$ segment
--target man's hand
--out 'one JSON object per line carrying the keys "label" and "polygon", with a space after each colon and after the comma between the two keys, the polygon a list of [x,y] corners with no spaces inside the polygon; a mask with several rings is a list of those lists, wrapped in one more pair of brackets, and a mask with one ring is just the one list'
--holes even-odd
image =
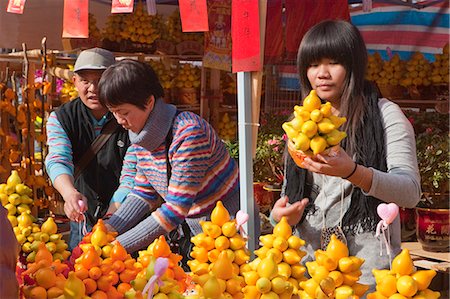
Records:
{"label": "man's hand", "polygon": [[309,201],[306,197],[300,201],[290,204],[288,202],[288,197],[284,196],[277,200],[274,205],[271,213],[272,217],[275,221],[279,222],[284,215],[287,219],[289,225],[293,226],[297,224],[300,220],[303,214],[305,208]]}
{"label": "man's hand", "polygon": [[[74,191],[66,193],[63,196],[64,202],[65,200],[64,209],[65,213],[68,218],[72,221],[79,222],[83,220],[83,216],[82,214],[87,211],[87,198],[82,194],[76,190],[74,190]],[[83,203],[82,205],[80,201],[84,202]]]}

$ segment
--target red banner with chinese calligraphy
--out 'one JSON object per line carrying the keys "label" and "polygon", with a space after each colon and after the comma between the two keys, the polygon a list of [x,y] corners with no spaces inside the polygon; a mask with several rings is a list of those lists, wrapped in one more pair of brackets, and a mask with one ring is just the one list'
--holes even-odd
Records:
{"label": "red banner with chinese calligraphy", "polygon": [[348,5],[348,0],[323,0],[319,1],[315,0],[304,0],[300,1],[296,0],[285,0],[286,14],[286,43],[287,59],[295,59],[297,54],[298,48],[303,35],[313,26],[323,20],[328,19],[337,19],[350,20]]}
{"label": "red banner with chinese calligraphy", "polygon": [[262,66],[260,54],[260,29],[258,0],[232,0],[232,72],[253,71],[260,71]]}
{"label": "red banner with chinese calligraphy", "polygon": [[204,39],[205,43],[205,47],[203,61],[203,66],[211,68],[218,69],[230,72],[231,70],[231,53],[232,49],[231,32],[231,0],[209,0],[208,3],[209,31],[205,32]]}
{"label": "red banner with chinese calligraphy", "polygon": [[179,5],[180,15],[182,26],[182,32],[199,32],[208,31],[208,20],[207,7],[206,0],[179,0]]}
{"label": "red banner with chinese calligraphy", "polygon": [[63,31],[62,38],[89,38],[88,21],[88,0],[65,0],[64,3],[63,27]]}
{"label": "red banner with chinese calligraphy", "polygon": [[23,14],[24,7],[26,0],[9,0],[7,8],[7,12],[12,13],[19,14]]}
{"label": "red banner with chinese calligraphy", "polygon": [[113,0],[112,3],[111,9],[111,13],[131,13],[133,12],[133,8],[134,2],[133,0]]}

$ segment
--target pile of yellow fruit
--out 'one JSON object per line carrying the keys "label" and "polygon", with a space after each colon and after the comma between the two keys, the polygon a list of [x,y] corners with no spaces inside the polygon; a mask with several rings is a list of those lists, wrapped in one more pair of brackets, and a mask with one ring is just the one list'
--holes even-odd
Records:
{"label": "pile of yellow fruit", "polygon": [[122,37],[121,32],[125,31],[125,26],[124,19],[126,15],[124,14],[110,14],[107,19],[106,22],[105,26],[102,33],[103,39],[108,40],[112,42],[120,42],[122,41]]}
{"label": "pile of yellow fruit", "polygon": [[101,38],[101,34],[99,28],[97,27],[96,20],[95,16],[93,14],[89,13],[88,15],[89,25],[89,38],[100,40]]}
{"label": "pile of yellow fruit", "polygon": [[300,286],[303,290],[299,291],[300,298],[309,299],[315,298],[320,299],[332,298],[339,299],[356,299],[362,297],[370,286],[358,283],[359,278],[361,275],[360,267],[364,263],[364,259],[354,256],[349,256],[349,252],[348,247],[333,234],[329,243],[325,251],[319,249],[315,251],[315,261],[307,262],[306,265],[309,275],[313,278],[300,282]]}
{"label": "pile of yellow fruit", "polygon": [[369,54],[368,57],[368,63],[366,73],[366,79],[370,81],[379,82],[377,81],[381,78],[380,74],[383,68],[383,63],[382,58],[379,52],[375,52],[373,55]]}
{"label": "pile of yellow fruit", "polygon": [[341,125],[346,122],[346,118],[336,116],[332,114],[332,107],[330,102],[322,103],[315,90],[311,90],[310,94],[303,100],[303,106],[294,106],[294,117],[291,121],[283,123],[282,127],[289,139],[288,145],[292,149],[299,151],[303,154],[309,156],[316,155],[323,152],[328,148],[339,144],[341,140],[347,136],[345,132],[338,130]]}
{"label": "pile of yellow fruit", "polygon": [[440,84],[444,83],[448,84],[449,82],[449,44],[447,43],[443,48],[443,53],[434,55],[435,56],[435,60],[431,65],[431,77],[430,79],[433,84]]}
{"label": "pile of yellow fruit", "polygon": [[153,69],[156,73],[163,88],[164,89],[168,89],[172,88],[173,84],[173,80],[175,75],[175,71],[170,63],[165,63],[161,60],[150,60],[149,63],[152,67]]}
{"label": "pile of yellow fruit", "polygon": [[373,269],[372,272],[376,281],[376,291],[367,295],[367,299],[404,299],[408,298],[419,299],[436,299],[440,297],[440,293],[433,291],[428,288],[432,280],[437,273],[433,270],[416,270],[410,255],[408,249],[403,249],[401,253],[392,260],[391,270],[384,269],[384,270]]}
{"label": "pile of yellow fruit", "polygon": [[283,216],[279,223],[273,229],[273,233],[261,236],[259,239],[263,246],[254,252],[258,257],[248,264],[242,274],[244,278],[246,285],[243,290],[246,298],[268,298],[266,299],[288,298],[297,293],[300,287],[299,282],[306,280],[304,274],[306,270],[304,266],[300,264],[301,259],[307,254],[299,248],[306,243],[300,238],[292,234],[292,228],[288,223],[286,218]]}
{"label": "pile of yellow fruit", "polygon": [[193,65],[189,63],[186,63],[181,65],[176,76],[175,81],[175,86],[178,88],[198,88],[200,85],[200,68]]}
{"label": "pile of yellow fruit", "polygon": [[[210,284],[215,284],[215,278],[220,285],[220,294],[229,295],[233,297],[242,295],[242,290],[244,280],[241,275],[245,266],[250,259],[250,253],[246,247],[246,239],[238,233],[236,221],[231,219],[229,213],[223,205],[221,201],[218,201],[211,214],[211,221],[204,221],[200,222],[203,232],[191,238],[191,242],[195,245],[190,254],[193,259],[187,262],[192,272],[192,278],[203,290],[205,297],[208,298],[209,291],[213,291],[214,288],[211,289]],[[206,282],[211,278],[210,270],[214,277],[210,283]]]}
{"label": "pile of yellow fruit", "polygon": [[419,52],[415,52],[412,56],[410,60],[407,61],[405,66],[406,70],[405,76],[400,80],[400,85],[407,87],[411,85],[419,86],[423,85],[424,86],[429,86],[431,83],[430,79],[431,69],[431,65],[429,61],[425,58],[423,54]]}
{"label": "pile of yellow fruit", "polygon": [[222,140],[229,141],[234,140],[236,139],[237,125],[237,121],[230,118],[229,114],[226,111],[226,114],[225,112],[217,125],[217,131],[219,136]]}
{"label": "pile of yellow fruit", "polygon": [[[62,103],[64,103],[72,100],[78,97],[78,92],[73,83],[71,80],[65,80],[63,84],[62,88],[60,92],[60,96]],[[72,64],[68,64],[67,67],[70,71],[74,71],[74,65]]]}
{"label": "pile of yellow fruit", "polygon": [[388,85],[398,85],[400,81],[405,75],[405,66],[400,59],[400,55],[396,54],[388,61],[382,61],[382,69],[379,73],[379,78],[375,82],[382,85],[390,84]]}

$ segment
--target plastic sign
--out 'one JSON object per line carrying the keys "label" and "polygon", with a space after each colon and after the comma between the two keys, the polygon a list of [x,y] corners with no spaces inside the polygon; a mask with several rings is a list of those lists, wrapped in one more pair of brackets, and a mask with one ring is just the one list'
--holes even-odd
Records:
{"label": "plastic sign", "polygon": [[63,26],[63,31],[62,38],[89,38],[88,17],[88,0],[65,0],[64,3]]}
{"label": "plastic sign", "polygon": [[23,14],[24,7],[26,0],[9,0],[7,8],[7,12],[12,13],[19,14]]}
{"label": "plastic sign", "polygon": [[180,15],[182,26],[182,32],[203,32],[209,30],[208,23],[208,18],[206,0],[179,0]]}
{"label": "plastic sign", "polygon": [[112,2],[111,13],[132,13],[133,11],[134,0],[113,0]]}

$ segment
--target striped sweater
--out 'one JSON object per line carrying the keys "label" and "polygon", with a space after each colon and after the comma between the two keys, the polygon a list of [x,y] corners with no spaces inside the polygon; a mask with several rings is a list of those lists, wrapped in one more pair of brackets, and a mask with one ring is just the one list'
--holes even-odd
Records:
{"label": "striped sweater", "polygon": [[[238,208],[239,181],[237,163],[230,157],[226,148],[209,123],[194,113],[190,112],[182,112],[175,116],[175,107],[158,100],[143,130],[135,137],[130,131],[130,139],[133,143],[128,150],[131,157],[136,157],[136,172],[135,185],[124,204],[110,219],[109,223],[119,231],[118,241],[128,250],[133,251],[148,245],[156,237],[172,230],[186,219],[199,218],[209,214],[218,200],[232,202]],[[124,212],[133,201],[153,203],[158,202],[159,195],[163,200],[163,204],[155,210],[144,220],[145,214],[137,215]],[[173,138],[168,150],[168,157],[171,168],[170,182],[168,182],[165,138],[171,126]],[[231,215],[237,211],[230,211]],[[142,223],[147,221],[146,226]],[[154,120],[159,117],[159,121]]]}

